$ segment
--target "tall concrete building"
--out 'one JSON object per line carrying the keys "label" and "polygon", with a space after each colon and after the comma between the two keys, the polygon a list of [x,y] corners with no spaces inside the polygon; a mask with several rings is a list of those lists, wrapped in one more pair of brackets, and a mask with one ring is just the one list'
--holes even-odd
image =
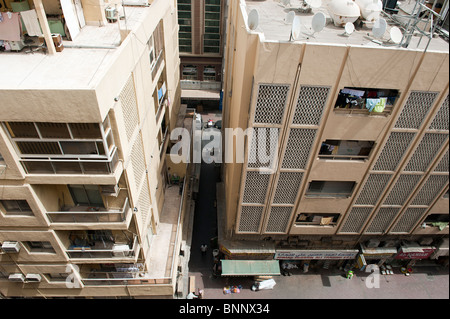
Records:
{"label": "tall concrete building", "polygon": [[[252,128],[252,132],[245,136],[245,156],[243,164],[235,160],[224,164],[223,202],[219,204],[219,235],[220,247],[225,259],[270,260],[287,260],[299,263],[342,264],[348,260],[379,264],[408,262],[448,255],[449,213],[448,187],[449,167],[449,47],[445,37],[445,30],[438,31],[445,15],[439,15],[422,1],[398,1],[393,14],[379,8],[375,19],[361,18],[363,10],[358,8],[357,14],[344,11],[357,3],[343,0],[315,2],[266,0],[262,1],[235,0],[230,3],[225,59],[223,127],[236,130]],[[269,152],[272,139],[278,145],[274,152]],[[236,151],[239,143],[225,145]],[[435,1],[442,9],[448,11],[441,1]],[[261,160],[260,154],[268,156],[266,161]],[[430,30],[431,14],[435,18]],[[341,4],[345,10],[337,12]]]}
{"label": "tall concrete building", "polygon": [[[191,126],[190,110],[180,109],[177,1],[158,0],[132,1],[95,0],[91,1],[28,0],[25,8],[15,10],[17,3],[6,0],[0,25],[1,52],[0,59],[4,74],[0,82],[0,293],[6,297],[147,297],[172,298],[177,291],[177,279],[182,266],[183,225],[188,189],[176,186],[168,188],[168,184],[183,185],[187,165],[174,165],[167,155],[170,131],[178,125]],[[21,17],[26,28],[18,29]],[[17,21],[6,30],[5,24]]]}
{"label": "tall concrete building", "polygon": [[222,70],[224,46],[226,35],[225,25],[227,9],[227,0],[178,0],[178,21],[180,26],[179,33],[180,69],[181,76],[182,102],[187,104],[190,107],[197,107],[199,104],[203,108],[216,108],[219,101],[222,84]]}

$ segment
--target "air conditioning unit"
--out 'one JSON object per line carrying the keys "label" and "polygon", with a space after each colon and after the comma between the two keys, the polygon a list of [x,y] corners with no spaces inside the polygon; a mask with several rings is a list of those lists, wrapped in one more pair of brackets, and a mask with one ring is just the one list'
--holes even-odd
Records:
{"label": "air conditioning unit", "polygon": [[380,240],[375,239],[371,239],[366,242],[366,247],[371,248],[375,248],[379,246],[380,244]]}
{"label": "air conditioning unit", "polygon": [[108,21],[109,22],[113,22],[117,21],[117,9],[112,7],[107,7],[105,10],[106,14],[106,18]]}
{"label": "air conditioning unit", "polygon": [[20,245],[18,242],[8,241],[4,241],[1,247],[4,252],[9,253],[18,253],[20,250]]}
{"label": "air conditioning unit", "polygon": [[130,254],[130,249],[128,245],[124,244],[117,244],[113,246],[113,256],[118,257],[128,257]]}
{"label": "air conditioning unit", "polygon": [[112,196],[117,197],[119,193],[120,190],[118,185],[104,185],[102,186],[101,187],[101,194],[105,196]]}
{"label": "air conditioning unit", "polygon": [[38,274],[27,274],[26,277],[27,282],[41,282],[42,277]]}
{"label": "air conditioning unit", "polygon": [[12,282],[25,282],[25,278],[23,274],[11,274],[10,276],[9,274],[8,280]]}

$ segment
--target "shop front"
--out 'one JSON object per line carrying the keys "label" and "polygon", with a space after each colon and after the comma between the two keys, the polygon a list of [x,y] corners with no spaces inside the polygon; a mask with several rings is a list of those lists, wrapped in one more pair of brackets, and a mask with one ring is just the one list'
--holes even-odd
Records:
{"label": "shop front", "polygon": [[429,259],[436,249],[435,247],[431,246],[421,246],[416,243],[409,243],[407,244],[402,244],[397,253],[395,259],[399,265],[410,267],[415,265],[416,263],[420,261]]}
{"label": "shop front", "polygon": [[379,247],[371,248],[361,243],[361,253],[368,265],[369,264],[375,264],[378,266],[382,266],[382,265],[391,263],[397,253],[397,248],[393,247]]}
{"label": "shop front", "polygon": [[353,263],[360,250],[295,250],[281,249],[276,251],[274,258],[282,262],[282,269],[300,268],[307,273],[310,267],[319,267],[328,268],[332,266],[341,266],[347,262]]}
{"label": "shop front", "polygon": [[220,256],[222,259],[235,260],[274,260],[275,248],[273,244],[268,242],[254,242],[250,241],[246,242],[230,241],[224,241],[219,244],[219,250],[222,255]]}
{"label": "shop front", "polygon": [[449,238],[443,238],[439,243],[434,253],[432,254],[431,259],[437,260],[438,263],[448,266],[449,262]]}

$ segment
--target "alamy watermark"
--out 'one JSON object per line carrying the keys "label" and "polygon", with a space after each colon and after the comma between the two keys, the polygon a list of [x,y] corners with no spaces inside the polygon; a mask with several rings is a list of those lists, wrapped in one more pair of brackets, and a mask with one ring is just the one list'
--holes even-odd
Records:
{"label": "alamy watermark", "polygon": [[244,130],[240,128],[233,129],[229,128],[224,128],[225,136],[223,136],[221,131],[210,128],[202,130],[194,130],[192,136],[186,128],[175,128],[171,133],[170,138],[177,143],[170,149],[170,156],[173,163],[201,163],[202,161],[206,163],[245,163],[245,139],[248,138],[247,149],[247,162],[256,166],[259,170],[261,174],[270,174],[274,172],[278,163],[279,137],[279,132],[278,128],[267,128],[263,127],[258,129],[250,128]]}

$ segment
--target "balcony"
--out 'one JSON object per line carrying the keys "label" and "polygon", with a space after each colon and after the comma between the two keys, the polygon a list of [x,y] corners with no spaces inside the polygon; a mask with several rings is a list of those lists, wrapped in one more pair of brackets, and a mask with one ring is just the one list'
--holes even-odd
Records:
{"label": "balcony", "polygon": [[51,223],[58,224],[58,226],[64,226],[64,224],[72,229],[77,228],[76,225],[79,225],[80,229],[85,228],[86,224],[95,224],[96,227],[103,229],[104,227],[113,228],[117,227],[127,229],[132,215],[128,197],[126,197],[122,200],[119,200],[126,195],[126,191],[120,191],[118,198],[114,201],[118,203],[123,202],[122,206],[116,209],[114,204],[108,208],[87,206],[63,207],[59,212],[47,212],[47,215]]}
{"label": "balcony", "polygon": [[70,244],[66,250],[67,256],[75,262],[94,262],[95,258],[99,262],[105,261],[116,262],[136,261],[139,253],[140,247],[137,236],[127,232],[99,231],[72,231],[68,236]]}

